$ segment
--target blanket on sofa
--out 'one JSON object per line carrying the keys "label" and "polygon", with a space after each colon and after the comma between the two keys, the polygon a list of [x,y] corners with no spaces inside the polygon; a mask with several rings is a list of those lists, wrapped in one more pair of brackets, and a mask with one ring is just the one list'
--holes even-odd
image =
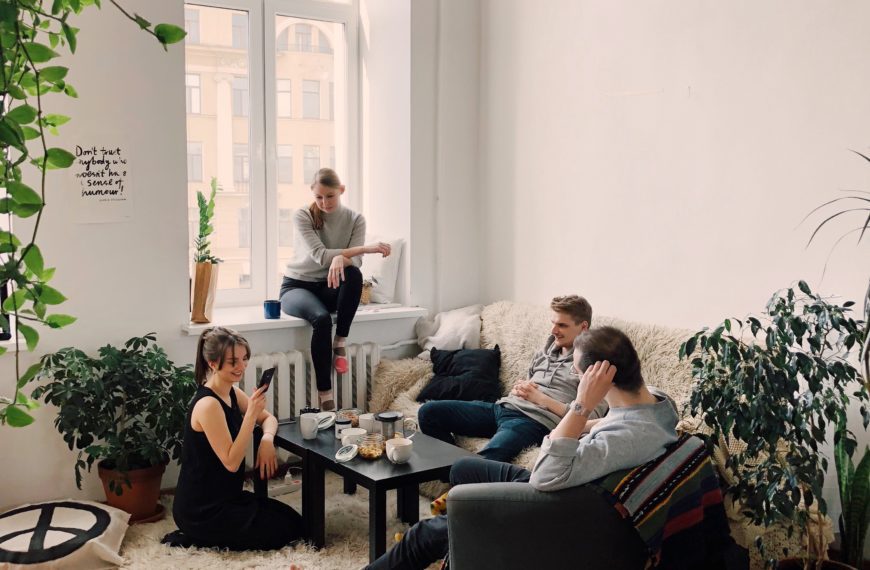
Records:
{"label": "blanket on sofa", "polygon": [[613,473],[589,484],[607,499],[625,519],[629,519],[646,544],[650,554],[651,565],[660,568],[710,568],[718,566],[715,562],[732,543],[717,475],[703,441],[696,436],[684,435],[661,456],[641,466]]}

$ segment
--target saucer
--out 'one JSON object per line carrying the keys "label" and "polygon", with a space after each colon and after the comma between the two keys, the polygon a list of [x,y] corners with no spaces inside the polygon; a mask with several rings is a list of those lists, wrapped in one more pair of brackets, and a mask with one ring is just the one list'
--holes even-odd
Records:
{"label": "saucer", "polygon": [[318,428],[320,430],[329,428],[333,426],[335,422],[336,417],[336,413],[331,411],[327,411],[325,412],[321,412],[316,415],[318,424]]}

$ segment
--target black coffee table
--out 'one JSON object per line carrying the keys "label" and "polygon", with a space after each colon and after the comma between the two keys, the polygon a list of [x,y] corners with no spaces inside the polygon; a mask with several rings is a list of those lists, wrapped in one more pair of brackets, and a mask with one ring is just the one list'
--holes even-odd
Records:
{"label": "black coffee table", "polygon": [[280,425],[273,444],[301,457],[303,461],[302,491],[302,507],[306,538],[318,549],[325,543],[325,470],[329,469],[345,478],[344,491],[351,494],[358,484],[369,490],[369,549],[370,563],[386,551],[386,491],[396,489],[398,494],[397,517],[404,522],[413,524],[419,520],[418,487],[420,483],[447,478],[451,466],[456,459],[474,455],[467,451],[418,432],[413,438],[414,444],[412,457],[407,464],[393,465],[385,457],[375,460],[368,460],[358,456],[347,463],[337,463],[334,457],[341,444],[335,437],[333,428],[321,430],[316,439],[306,440],[302,438],[298,423]]}

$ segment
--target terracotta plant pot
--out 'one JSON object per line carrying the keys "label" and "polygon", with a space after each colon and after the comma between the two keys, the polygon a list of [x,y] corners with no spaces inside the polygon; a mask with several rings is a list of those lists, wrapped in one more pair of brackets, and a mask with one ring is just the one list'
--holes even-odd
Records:
{"label": "terracotta plant pot", "polygon": [[[855,570],[853,567],[842,563],[830,560],[823,560],[819,566],[815,561],[810,562],[809,568],[812,570]],[[804,559],[794,558],[789,558],[778,561],[778,570],[803,570],[805,561]]]}
{"label": "terracotta plant pot", "polygon": [[[163,507],[158,503],[162,477],[166,464],[164,463],[143,469],[131,470],[127,474],[131,487],[126,486],[124,477],[117,471],[104,468],[102,464],[98,465],[98,472],[104,487],[108,504],[131,514],[131,523],[159,520],[163,513]],[[123,492],[119,495],[109,489],[109,480],[115,480],[117,485],[121,485]]]}

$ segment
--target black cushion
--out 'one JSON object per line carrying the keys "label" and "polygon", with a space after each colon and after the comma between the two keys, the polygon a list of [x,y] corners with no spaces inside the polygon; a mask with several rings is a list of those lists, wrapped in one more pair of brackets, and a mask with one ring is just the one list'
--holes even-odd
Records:
{"label": "black cushion", "polygon": [[500,349],[497,344],[492,350],[482,349],[439,350],[435,348],[431,349],[431,358],[435,375],[416,398],[419,403],[431,400],[454,400],[495,402],[500,396],[499,372],[500,366]]}

